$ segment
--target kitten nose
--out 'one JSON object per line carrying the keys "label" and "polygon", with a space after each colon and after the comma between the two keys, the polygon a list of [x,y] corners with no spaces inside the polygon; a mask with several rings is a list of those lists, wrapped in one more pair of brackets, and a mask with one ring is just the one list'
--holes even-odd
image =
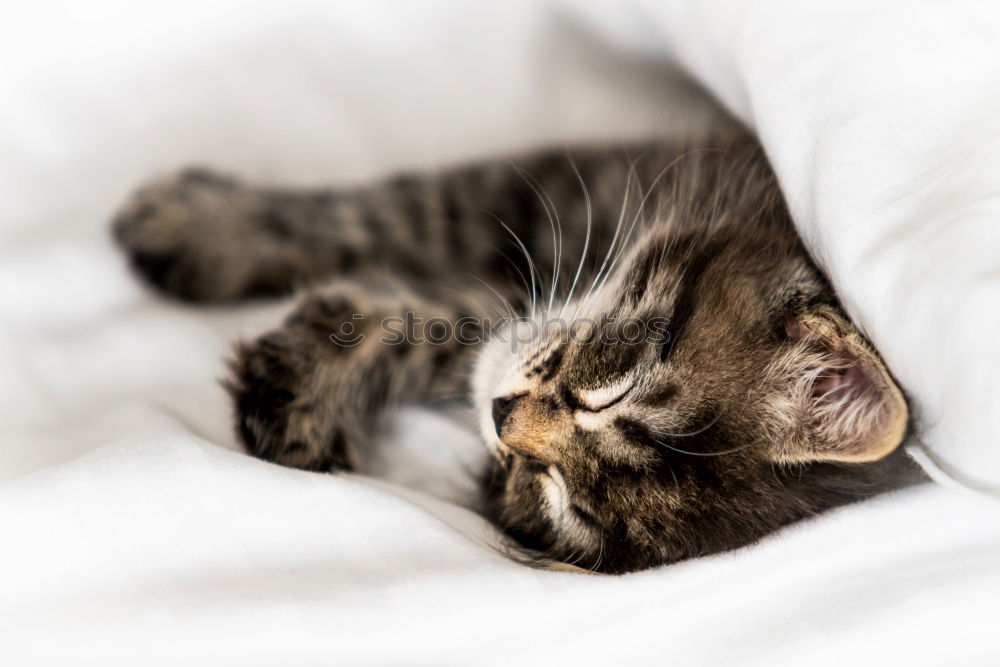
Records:
{"label": "kitten nose", "polygon": [[501,436],[501,428],[517,402],[522,397],[518,396],[508,396],[504,397],[495,398],[492,403],[492,416],[498,438]]}

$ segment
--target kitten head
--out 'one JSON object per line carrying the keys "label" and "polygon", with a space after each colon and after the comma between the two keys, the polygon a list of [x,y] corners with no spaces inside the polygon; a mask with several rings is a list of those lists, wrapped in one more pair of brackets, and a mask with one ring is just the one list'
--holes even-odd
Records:
{"label": "kitten head", "polygon": [[622,572],[733,548],[753,541],[791,521],[871,493],[910,466],[896,450],[906,430],[908,410],[903,397],[874,350],[845,315],[794,233],[773,183],[760,173],[752,175],[726,207],[713,206],[711,217],[696,206],[656,219],[594,293],[560,306],[565,321],[553,321],[559,312],[518,323],[482,350],[473,386],[482,432],[496,460],[491,510],[496,520],[522,544],[549,559],[605,572]]}

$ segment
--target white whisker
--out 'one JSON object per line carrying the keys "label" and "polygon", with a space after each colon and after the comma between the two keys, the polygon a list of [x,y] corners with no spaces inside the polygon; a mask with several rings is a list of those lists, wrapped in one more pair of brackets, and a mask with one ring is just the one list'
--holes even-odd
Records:
{"label": "white whisker", "polygon": [[714,150],[710,148],[699,148],[690,150],[678,156],[659,172],[651,184],[640,203],[639,207],[616,255],[602,281],[606,281],[613,271],[619,259],[625,250],[633,232],[648,200],[665,174],[683,159],[694,154],[708,150]]}
{"label": "white whisker", "polygon": [[532,190],[542,205],[552,229],[553,243],[553,258],[552,279],[550,285],[550,295],[546,311],[546,315],[551,312],[558,283],[561,262],[562,229],[557,210],[541,183],[532,175],[516,165],[512,166]]}
{"label": "white whisker", "polygon": [[482,284],[495,294],[499,298],[506,308],[511,322],[513,322],[516,318],[514,310],[508,300],[493,287],[477,276],[470,273],[468,275]]}
{"label": "white whisker", "polygon": [[670,437],[691,437],[703,433],[715,425],[721,417],[722,413],[721,412],[705,426],[695,431],[687,433],[672,433],[650,429],[652,432]]}
{"label": "white whisker", "polygon": [[628,198],[631,187],[632,179],[635,174],[635,161],[631,161],[629,171],[626,180],[622,206],[612,239],[600,268],[595,274],[587,293],[584,298],[584,303],[589,300],[597,285],[606,267],[615,248],[620,233],[627,209]]}
{"label": "white whisker", "polygon": [[[568,294],[560,314],[560,319],[564,315],[566,307],[571,301],[585,262],[590,241],[592,228],[592,206],[589,192],[580,172],[571,155],[567,154],[571,165],[581,187],[585,200],[587,216],[587,226],[585,240],[579,263]],[[574,314],[574,320],[579,310],[579,306]]]}
{"label": "white whisker", "polygon": [[[739,447],[717,452],[695,452],[681,449],[657,440],[653,440],[669,450],[687,455],[702,457],[709,457],[720,456],[735,453],[743,450],[754,444],[751,442]],[[661,431],[652,430],[652,432],[665,436],[677,438],[696,436],[705,432],[717,424],[723,413],[721,411],[713,420],[703,427],[695,431],[687,433],[669,433]]]}
{"label": "white whisker", "polygon": [[486,209],[484,212],[495,219],[512,237],[519,246],[529,265],[529,271],[531,278],[531,317],[535,317],[538,289],[536,277],[540,280],[537,269],[531,256],[526,246],[512,229],[500,218]]}
{"label": "white whisker", "polygon": [[530,300],[531,292],[528,282],[519,266],[509,256],[491,243],[489,247],[490,247],[503,257],[511,266],[517,274],[521,281],[526,293]]}
{"label": "white whisker", "polygon": [[[465,292],[459,289],[447,286],[444,286],[443,289],[459,295],[465,299],[469,299],[470,301],[478,303],[478,299],[472,297]],[[490,308],[494,310],[502,316],[504,312],[495,304],[493,299],[489,299]]]}

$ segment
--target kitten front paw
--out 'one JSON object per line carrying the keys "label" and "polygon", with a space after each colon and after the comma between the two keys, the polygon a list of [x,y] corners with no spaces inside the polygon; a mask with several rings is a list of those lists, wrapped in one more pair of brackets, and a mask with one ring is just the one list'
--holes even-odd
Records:
{"label": "kitten front paw", "polygon": [[248,451],[255,456],[284,465],[314,471],[352,470],[356,467],[344,429],[337,425],[333,412],[322,408],[322,396],[316,396],[317,387],[313,380],[320,367],[320,361],[311,354],[309,345],[297,344],[293,334],[287,330],[276,330],[251,343],[239,344],[231,365],[232,377],[225,384],[235,403],[237,431]]}
{"label": "kitten front paw", "polygon": [[295,248],[287,242],[287,230],[278,229],[278,215],[261,195],[236,180],[201,169],[190,169],[140,188],[123,206],[112,222],[113,235],[127,253],[134,269],[150,284],[171,295],[187,301],[216,302],[251,296],[281,294],[291,291],[299,260]]}

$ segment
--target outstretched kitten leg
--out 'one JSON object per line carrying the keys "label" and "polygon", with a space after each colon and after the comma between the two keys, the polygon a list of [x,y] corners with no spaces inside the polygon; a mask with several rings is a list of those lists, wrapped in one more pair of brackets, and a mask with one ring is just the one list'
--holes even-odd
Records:
{"label": "outstretched kitten leg", "polygon": [[[519,159],[484,162],[458,168],[398,175],[364,186],[306,190],[255,187],[237,179],[193,168],[142,187],[126,202],[114,220],[113,231],[137,271],[153,286],[188,301],[218,302],[289,293],[299,286],[317,284],[327,278],[388,269],[405,280],[446,281],[469,272],[497,287],[514,285],[523,290],[533,272],[525,257],[531,254],[546,272],[551,257],[564,260],[552,265],[556,272],[573,273],[583,249],[590,219],[595,242],[588,245],[593,256],[599,239],[610,240],[629,191],[635,197],[654,177],[643,173],[643,162],[629,187],[629,161],[624,150],[592,149],[576,151],[572,159],[562,151],[536,153]],[[594,189],[592,201],[585,196],[585,187]]]}
{"label": "outstretched kitten leg", "polygon": [[334,226],[323,223],[325,202],[305,193],[293,198],[274,192],[250,187],[239,180],[199,169],[189,169],[141,188],[128,200],[112,222],[115,239],[124,247],[134,268],[150,283],[165,292],[188,301],[203,302],[231,301],[254,296],[269,296],[289,293],[297,286],[349,269],[353,258],[349,242],[336,239]]}
{"label": "outstretched kitten leg", "polygon": [[[462,394],[478,321],[456,308],[398,288],[390,289],[346,281],[308,295],[281,327],[237,348],[228,388],[234,398],[238,431],[248,449],[256,456],[286,465],[313,470],[354,469],[360,464],[378,415],[390,405],[407,400],[428,401]],[[461,334],[444,337],[441,330],[450,327],[461,327]],[[433,317],[437,333],[430,333],[420,328]]]}

